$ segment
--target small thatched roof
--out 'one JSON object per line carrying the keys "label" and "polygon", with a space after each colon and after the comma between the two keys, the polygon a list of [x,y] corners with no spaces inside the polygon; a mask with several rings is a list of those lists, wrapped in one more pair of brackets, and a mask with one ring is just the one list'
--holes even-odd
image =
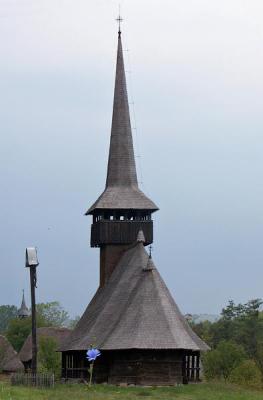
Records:
{"label": "small thatched roof", "polygon": [[108,282],[105,286],[99,288],[73,332],[60,348],[61,351],[76,350],[84,350],[94,343],[100,350],[138,349],[180,349],[202,351],[210,349],[192,330],[179,310],[167,287],[161,277],[151,258],[146,251],[142,241],[138,241],[135,246],[126,251],[117,265]]}
{"label": "small thatched roof", "polygon": [[130,119],[124,64],[121,37],[119,34],[116,71],[113,111],[111,134],[107,174],[106,187],[104,191],[94,204],[90,207],[86,214],[92,214],[95,210],[112,209],[127,209],[156,211],[159,208],[139,189],[138,184],[135,161],[131,126]]}
{"label": "small thatched roof", "polygon": [[[40,327],[42,328],[37,328],[37,342],[39,339],[39,337],[49,337],[53,338],[57,341],[58,345],[59,348],[71,332],[71,330],[67,328],[51,327]],[[31,360],[32,358],[32,338],[31,334],[30,334],[25,341],[19,353],[19,358],[20,356],[21,361],[26,362]]]}
{"label": "small thatched roof", "polygon": [[9,342],[4,336],[0,335],[0,370],[4,372],[16,372],[24,369],[22,362],[21,362],[17,353]]}

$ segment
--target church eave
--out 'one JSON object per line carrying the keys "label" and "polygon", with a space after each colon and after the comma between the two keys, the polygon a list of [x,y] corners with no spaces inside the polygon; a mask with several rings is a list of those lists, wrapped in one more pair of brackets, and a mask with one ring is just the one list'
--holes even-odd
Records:
{"label": "church eave", "polygon": [[95,210],[148,210],[152,212],[156,211],[159,209],[154,202],[147,197],[141,190],[137,188],[127,187],[107,187],[100,197],[97,200],[88,210],[85,215],[93,214]]}

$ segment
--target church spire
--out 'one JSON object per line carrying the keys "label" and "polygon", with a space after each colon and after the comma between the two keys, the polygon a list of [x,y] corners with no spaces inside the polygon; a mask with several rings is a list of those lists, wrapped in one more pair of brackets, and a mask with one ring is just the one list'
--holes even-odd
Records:
{"label": "church spire", "polygon": [[20,309],[18,311],[18,317],[22,319],[27,317],[31,314],[30,313],[26,305],[24,293],[24,288],[23,291],[21,306]]}
{"label": "church spire", "polygon": [[[114,98],[113,107],[112,124],[107,176],[106,187],[111,186],[133,186],[138,187],[133,145],[129,108],[126,80],[123,56],[122,44],[120,27],[119,26],[118,39],[118,46]],[[121,20],[120,16],[117,20]]]}
{"label": "church spire", "polygon": [[132,134],[127,89],[123,55],[120,23],[123,19],[119,16],[117,20],[119,23],[117,57],[115,83],[112,120],[110,144],[107,172],[106,186],[104,191],[94,204],[90,207],[86,214],[93,214],[98,210],[148,210],[153,212],[159,209],[139,188],[138,184],[135,161]]}

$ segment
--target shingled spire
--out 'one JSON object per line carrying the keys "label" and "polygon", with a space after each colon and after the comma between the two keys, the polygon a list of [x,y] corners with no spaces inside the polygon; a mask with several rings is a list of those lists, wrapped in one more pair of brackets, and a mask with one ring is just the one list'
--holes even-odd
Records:
{"label": "shingled spire", "polygon": [[97,209],[130,209],[158,210],[157,206],[139,190],[138,185],[134,152],[127,90],[123,54],[122,45],[121,32],[119,29],[118,36],[118,41],[117,58],[115,82],[111,134],[106,184],[105,190],[95,203],[89,209],[86,214],[92,214]]}
{"label": "shingled spire", "polygon": [[133,145],[131,126],[130,119],[128,98],[125,73],[122,46],[121,35],[119,32],[118,43],[116,73],[112,124],[107,176],[106,187],[111,186],[133,186],[138,187]]}
{"label": "shingled spire", "polygon": [[27,318],[30,314],[30,313],[26,305],[24,293],[24,289],[23,291],[22,300],[20,309],[18,311],[18,316],[20,319]]}

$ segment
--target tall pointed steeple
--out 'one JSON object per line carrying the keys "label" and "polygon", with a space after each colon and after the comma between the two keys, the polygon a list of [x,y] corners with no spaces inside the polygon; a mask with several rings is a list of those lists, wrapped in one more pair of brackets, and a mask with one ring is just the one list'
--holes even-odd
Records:
{"label": "tall pointed steeple", "polygon": [[143,192],[139,190],[138,185],[135,161],[128,99],[122,45],[121,32],[119,27],[115,84],[112,121],[111,134],[106,184],[105,190],[95,203],[89,209],[86,214],[93,214],[96,209],[132,209],[157,211],[158,208],[149,198],[145,196]]}
{"label": "tall pointed steeple", "polygon": [[18,311],[18,317],[22,319],[27,317],[30,316],[30,313],[26,305],[24,293],[24,289],[23,291],[22,300],[20,309]]}
{"label": "tall pointed steeple", "polygon": [[117,61],[113,109],[112,124],[110,145],[107,176],[106,187],[113,186],[123,186],[127,187],[132,186],[138,188],[132,136],[129,108],[128,98],[124,65],[121,36],[119,31],[118,42]]}

